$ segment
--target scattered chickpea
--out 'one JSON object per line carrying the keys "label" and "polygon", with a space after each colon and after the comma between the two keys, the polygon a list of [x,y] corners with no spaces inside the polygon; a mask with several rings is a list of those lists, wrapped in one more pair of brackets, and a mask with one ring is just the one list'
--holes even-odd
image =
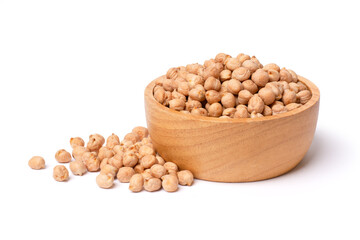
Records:
{"label": "scattered chickpea", "polygon": [[166,162],[164,165],[165,169],[169,172],[168,173],[172,171],[175,172],[179,171],[178,170],[178,167],[175,163],[171,162]]}
{"label": "scattered chickpea", "polygon": [[125,183],[131,182],[130,181],[131,177],[136,174],[134,169],[131,167],[123,167],[119,169],[117,174],[117,178],[120,182]]}
{"label": "scattered chickpea", "polygon": [[145,156],[140,159],[140,163],[145,169],[149,168],[155,164],[157,163],[156,157],[153,155],[147,155]]}
{"label": "scattered chickpea", "polygon": [[55,159],[60,163],[67,163],[71,161],[71,154],[65,150],[63,149],[61,149],[57,151],[55,155]]}
{"label": "scattered chickpea", "polygon": [[104,146],[99,149],[98,157],[101,162],[104,158],[110,158],[114,156],[114,154],[113,150],[106,146]]}
{"label": "scattered chickpea", "polygon": [[133,169],[134,169],[135,173],[143,173],[145,169],[141,164],[137,164]]}
{"label": "scattered chickpea", "polygon": [[96,182],[99,187],[106,189],[111,188],[113,186],[114,178],[111,174],[106,174],[100,173],[96,178]]}
{"label": "scattered chickpea", "polygon": [[74,137],[76,138],[70,138],[70,144],[73,149],[75,146],[80,146],[84,147],[85,145],[85,143],[83,139],[79,137]]}
{"label": "scattered chickpea", "polygon": [[149,179],[144,181],[144,189],[147,191],[152,192],[160,190],[162,185],[162,181],[158,178],[151,178]]}
{"label": "scattered chickpea", "polygon": [[43,157],[39,156],[35,156],[31,158],[28,162],[29,167],[36,170],[43,169],[45,168],[45,161]]}
{"label": "scattered chickpea", "polygon": [[140,146],[139,153],[139,158],[141,158],[147,155],[155,155],[155,152],[153,148],[146,145],[145,145],[141,147]]}
{"label": "scattered chickpea", "polygon": [[123,165],[126,167],[134,167],[138,162],[138,158],[136,154],[134,153],[136,152],[129,151],[127,153],[126,151],[123,157]]}
{"label": "scattered chickpea", "polygon": [[154,177],[151,175],[151,173],[150,169],[146,169],[143,173],[140,174],[143,176],[144,180],[148,180]]}
{"label": "scattered chickpea", "polygon": [[167,169],[162,165],[158,164],[153,164],[155,165],[151,166],[150,171],[151,175],[156,178],[160,178],[166,174],[167,173]]}
{"label": "scattered chickpea", "polygon": [[124,138],[125,141],[131,141],[132,143],[133,144],[134,144],[139,141],[139,136],[136,134],[131,132],[131,133],[126,134]]}
{"label": "scattered chickpea", "polygon": [[157,164],[164,165],[165,164],[165,160],[160,156],[158,155],[156,156],[157,162]]}
{"label": "scattered chickpea", "polygon": [[161,178],[162,180],[162,186],[165,191],[169,192],[173,192],[177,191],[179,182],[177,176],[172,174],[168,174],[170,175],[165,175]]}
{"label": "scattered chickpea", "polygon": [[87,169],[85,165],[82,161],[78,160],[77,160],[70,162],[69,167],[71,171],[74,175],[82,176],[83,175],[87,172]]}
{"label": "scattered chickpea", "polygon": [[95,153],[91,152],[87,152],[83,154],[82,159],[83,162],[86,166],[88,171],[91,172],[95,172],[99,170],[100,168],[100,161],[97,157]]}
{"label": "scattered chickpea", "polygon": [[140,174],[135,174],[131,177],[130,181],[129,188],[132,192],[140,192],[143,188],[144,183],[144,179],[142,175]]}
{"label": "scattered chickpea", "polygon": [[54,167],[53,172],[53,177],[55,180],[60,182],[67,181],[69,177],[69,173],[65,166],[61,165],[58,165]]}
{"label": "scattered chickpea", "polygon": [[106,175],[110,174],[111,176],[115,177],[118,171],[118,169],[113,166],[109,164],[107,164],[101,169],[100,174],[104,174]]}
{"label": "scattered chickpea", "polygon": [[106,145],[107,148],[112,149],[116,146],[120,144],[120,141],[118,136],[113,133],[111,134],[113,135],[111,135],[107,138]]}
{"label": "scattered chickpea", "polygon": [[113,158],[108,159],[108,164],[112,165],[113,166],[118,169],[122,167],[123,165],[123,158],[124,154],[117,154],[112,157]]}
{"label": "scattered chickpea", "polygon": [[192,173],[188,170],[182,170],[177,173],[178,180],[180,185],[187,186],[191,186],[193,183],[194,177]]}
{"label": "scattered chickpea", "polygon": [[87,144],[87,149],[89,149],[89,151],[98,151],[102,146],[105,142],[105,141],[104,137],[99,134],[93,134],[89,136],[89,142]]}

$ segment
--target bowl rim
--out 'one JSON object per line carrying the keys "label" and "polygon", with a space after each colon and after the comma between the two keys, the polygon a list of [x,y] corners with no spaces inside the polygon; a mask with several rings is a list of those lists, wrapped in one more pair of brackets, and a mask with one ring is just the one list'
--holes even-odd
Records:
{"label": "bowl rim", "polygon": [[145,101],[150,101],[154,103],[158,107],[162,110],[174,115],[179,119],[188,120],[195,120],[208,122],[223,123],[236,123],[269,121],[282,118],[290,117],[305,111],[311,108],[320,101],[320,92],[318,88],[314,83],[307,79],[299,75],[298,76],[298,80],[306,85],[312,94],[311,99],[305,104],[300,107],[287,112],[276,115],[266,116],[258,118],[223,118],[203,116],[196,115],[190,114],[185,114],[175,110],[169,108],[159,103],[153,96],[153,88],[154,90],[156,80],[165,76],[163,75],[149,83],[145,89],[144,96],[145,94]]}

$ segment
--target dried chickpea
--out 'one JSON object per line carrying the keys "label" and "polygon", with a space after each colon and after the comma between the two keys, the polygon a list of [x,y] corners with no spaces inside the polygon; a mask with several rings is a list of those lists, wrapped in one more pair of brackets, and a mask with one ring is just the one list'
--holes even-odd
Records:
{"label": "dried chickpea", "polygon": [[205,95],[206,101],[210,104],[214,103],[222,101],[221,100],[221,94],[217,91],[213,90],[209,90],[207,91],[206,91]]}
{"label": "dried chickpea", "polygon": [[96,182],[99,187],[102,188],[107,189],[112,187],[113,185],[114,179],[113,175],[109,174],[105,174],[101,173],[96,177]]}
{"label": "dried chickpea", "polygon": [[135,173],[143,173],[145,169],[144,168],[141,164],[137,164],[133,169],[134,169]]}
{"label": "dried chickpea", "polygon": [[155,152],[153,148],[146,145],[145,145],[141,147],[140,146],[139,153],[139,158],[141,158],[147,155],[155,155]]}
{"label": "dried chickpea", "polygon": [[287,112],[287,110],[283,105],[279,104],[276,104],[272,106],[272,114],[275,115],[276,115]]}
{"label": "dried chickpea", "polygon": [[289,84],[289,88],[296,93],[300,92],[299,91],[299,87],[297,83],[293,82],[292,82],[290,83]]}
{"label": "dried chickpea", "polygon": [[219,91],[221,88],[221,84],[220,80],[217,79],[213,77],[209,77],[208,80],[207,78],[204,84],[204,89],[208,91],[211,90]]}
{"label": "dried chickpea", "polygon": [[180,70],[178,72],[177,77],[179,77],[185,79],[187,74],[189,73],[186,71],[186,67],[185,69],[181,67],[180,66]]}
{"label": "dried chickpea", "polygon": [[222,116],[226,116],[232,118],[234,117],[235,113],[237,110],[234,108],[226,108],[228,109],[224,109],[222,115]]}
{"label": "dried chickpea", "polygon": [[224,64],[227,59],[230,58],[230,55],[224,53],[220,53],[216,55],[215,60],[217,62]]}
{"label": "dried chickpea", "polygon": [[162,186],[165,191],[169,192],[173,192],[177,191],[179,182],[177,176],[175,175],[169,174],[171,175],[164,175],[162,178]]}
{"label": "dried chickpea", "polygon": [[74,175],[82,176],[83,175],[87,172],[87,169],[84,163],[80,160],[76,160],[71,162],[70,161],[69,167],[71,171]]}
{"label": "dried chickpea", "polygon": [[288,70],[284,68],[283,67],[280,71],[280,81],[285,81],[289,83],[293,81],[292,76]]}
{"label": "dried chickpea", "polygon": [[175,110],[179,111],[184,110],[185,106],[185,101],[181,99],[174,99],[170,101],[169,102],[169,108]]}
{"label": "dried chickpea", "polygon": [[107,164],[101,169],[100,174],[104,174],[107,175],[109,174],[114,177],[116,176],[118,169],[113,166],[109,164]]}
{"label": "dried chickpea", "polygon": [[287,111],[290,111],[295,109],[301,107],[301,104],[295,103],[291,103],[285,106],[285,107]]}
{"label": "dried chickpea", "polygon": [[250,113],[255,112],[255,113],[259,113],[263,112],[264,108],[264,103],[262,99],[260,98],[258,94],[256,94],[252,97],[251,97],[248,103],[248,110]]}
{"label": "dried chickpea", "polygon": [[178,83],[178,86],[177,91],[182,94],[182,95],[187,96],[189,95],[190,87],[188,82],[182,82]]}
{"label": "dried chickpea", "polygon": [[211,77],[219,78],[220,72],[224,69],[223,64],[219,63],[213,63],[204,69],[203,76],[205,80],[209,77],[213,76]]}
{"label": "dried chickpea", "polygon": [[182,170],[177,173],[178,180],[180,185],[187,186],[191,186],[193,183],[194,178],[192,173],[188,170]]}
{"label": "dried chickpea", "polygon": [[271,82],[275,82],[279,81],[280,77],[280,75],[278,71],[271,69],[267,71],[267,72],[269,76],[269,81]]}
{"label": "dried chickpea", "polygon": [[292,81],[296,83],[298,80],[298,76],[297,75],[293,70],[287,69],[287,71],[291,74],[292,78]]}
{"label": "dried chickpea", "polygon": [[231,93],[225,93],[221,99],[221,101],[222,105],[226,108],[232,108],[234,107],[236,103],[236,99],[234,95]]}
{"label": "dried chickpea", "polygon": [[160,190],[162,185],[162,181],[158,178],[151,178],[149,179],[144,181],[144,189],[147,191],[151,192]]}
{"label": "dried chickpea", "polygon": [[[189,95],[193,100],[200,101],[200,102],[205,100],[205,89],[198,88],[194,88],[190,90]],[[201,86],[200,84],[199,86]]]}
{"label": "dried chickpea", "polygon": [[154,177],[151,175],[151,173],[150,169],[146,169],[143,173],[140,174],[143,176],[144,180],[148,180]]}
{"label": "dried chickpea", "polygon": [[57,151],[55,155],[55,159],[60,163],[67,163],[71,161],[71,154],[64,149],[61,149]]}
{"label": "dried chickpea", "polygon": [[153,165],[156,164],[157,161],[155,156],[153,155],[147,155],[145,156],[140,159],[140,163],[145,169],[149,168]]}
{"label": "dried chickpea", "polygon": [[262,117],[264,116],[260,113],[252,112],[250,115],[251,118],[257,118]]}
{"label": "dried chickpea", "polygon": [[272,114],[272,110],[269,106],[265,105],[264,108],[263,112],[262,113],[263,116],[271,116]]}
{"label": "dried chickpea", "polygon": [[132,133],[137,134],[139,138],[139,141],[141,141],[145,138],[148,137],[149,133],[147,128],[139,126],[137,127],[136,127],[132,129]]}
{"label": "dried chickpea", "polygon": [[36,170],[43,169],[45,168],[45,161],[43,157],[39,156],[35,156],[31,158],[28,162],[29,167]]}
{"label": "dried chickpea", "polygon": [[296,93],[293,91],[289,89],[285,89],[287,90],[284,90],[284,93],[282,99],[283,103],[286,105],[290,103],[295,103],[297,98],[296,97]]}
{"label": "dried chickpea", "polygon": [[75,146],[80,146],[84,147],[85,145],[85,143],[83,139],[79,137],[74,137],[76,138],[70,138],[70,144],[73,149]]}
{"label": "dried chickpea", "polygon": [[265,87],[266,88],[267,88],[271,89],[275,96],[276,101],[277,100],[281,100],[282,98],[282,94],[280,90],[279,85],[277,82],[269,82],[271,83],[267,83]]}
{"label": "dried chickpea", "polygon": [[169,105],[169,101],[172,100],[172,92],[169,91],[165,91],[165,96],[163,104],[164,106],[168,106]]}
{"label": "dried chickpea", "polygon": [[140,174],[135,174],[131,177],[130,181],[129,188],[132,192],[140,192],[143,188],[144,183],[144,179],[142,175]]}
{"label": "dried chickpea", "polygon": [[114,156],[114,154],[113,150],[108,147],[104,146],[99,149],[98,157],[101,162],[104,158],[110,158]]}
{"label": "dried chickpea", "polygon": [[306,85],[299,81],[297,83],[299,90],[299,91],[306,90],[307,90],[307,89]]}
{"label": "dried chickpea", "polygon": [[269,81],[269,76],[267,72],[265,70],[261,69],[257,69],[252,75],[251,78],[254,83],[258,86],[260,87],[264,87]]}
{"label": "dried chickpea", "polygon": [[136,174],[134,169],[131,167],[123,167],[119,169],[117,174],[117,178],[120,182],[125,183],[131,182],[130,181],[131,177]]}
{"label": "dried chickpea", "polygon": [[123,160],[123,165],[126,167],[133,167],[137,164],[139,159],[138,158],[136,154],[134,153],[136,152],[128,151],[124,153]]}
{"label": "dried chickpea", "polygon": [[248,69],[249,69],[249,70],[251,74],[255,72],[260,66],[258,66],[258,64],[251,60],[246,60],[242,63],[242,67],[244,67]]}
{"label": "dried chickpea", "polygon": [[172,172],[176,172],[178,171],[178,167],[175,163],[171,162],[166,162],[164,165],[164,166],[168,173]]}
{"label": "dried chickpea", "polygon": [[304,90],[300,91],[300,92],[296,94],[296,97],[300,100],[298,101],[302,104],[305,104],[310,100],[312,96],[310,91],[308,90]]}
{"label": "dried chickpea", "polygon": [[263,101],[265,105],[269,105],[273,103],[275,100],[275,95],[273,91],[271,90],[273,89],[267,88],[261,88],[258,93],[259,96]]}
{"label": "dried chickpea", "polygon": [[174,79],[165,79],[163,82],[162,88],[163,87],[165,91],[169,91],[172,92],[175,88],[176,90],[176,83]]}
{"label": "dried chickpea", "polygon": [[254,56],[252,56],[250,60],[257,64],[259,68],[263,68],[263,66],[258,59]]}
{"label": "dried chickpea", "polygon": [[157,162],[157,164],[164,165],[165,164],[165,160],[159,155],[156,156]]}
{"label": "dried chickpea", "polygon": [[234,118],[249,118],[250,116],[249,111],[248,113],[247,107],[243,107],[245,108],[236,108],[236,111],[234,115]]}
{"label": "dried chickpea", "polygon": [[271,64],[266,64],[263,68],[265,71],[274,70],[278,72],[280,72],[280,68],[277,64],[273,63],[269,63]]}
{"label": "dried chickpea", "polygon": [[171,79],[175,79],[177,76],[179,69],[180,68],[171,68],[167,71],[166,76],[167,78]]}
{"label": "dried chickpea", "polygon": [[220,76],[219,77],[222,82],[227,80],[231,79],[232,73],[230,70],[226,69],[220,72]]}
{"label": "dried chickpea", "polygon": [[58,165],[54,167],[53,172],[53,177],[55,180],[60,182],[67,181],[69,177],[69,173],[65,166],[61,165]]}
{"label": "dried chickpea", "polygon": [[243,87],[240,81],[235,79],[230,79],[228,82],[227,86],[227,90],[228,92],[233,94],[236,95],[242,90],[243,90]]}
{"label": "dried chickpea", "polygon": [[123,155],[125,154],[117,154],[112,157],[113,158],[108,159],[108,164],[112,165],[113,166],[118,169],[122,167],[123,165]]}
{"label": "dried chickpea", "polygon": [[155,90],[157,91],[154,91],[154,97],[156,100],[157,101],[161,104],[164,104],[165,100],[165,90],[161,87]]}
{"label": "dried chickpea", "polygon": [[83,162],[86,166],[88,171],[91,172],[95,172],[99,170],[100,168],[100,163],[101,163],[99,159],[97,158],[95,153],[91,152],[87,152],[83,154],[82,159]]}
{"label": "dried chickpea", "polygon": [[238,95],[238,100],[240,104],[248,104],[248,102],[253,95],[251,92],[245,89],[243,90],[241,90]]}
{"label": "dried chickpea", "polygon": [[201,108],[202,106],[201,102],[194,100],[188,100],[185,105],[185,107],[186,111],[192,112],[191,111],[195,108]]}
{"label": "dried chickpea", "polygon": [[87,150],[88,148],[91,152],[94,151],[98,151],[102,146],[105,142],[105,141],[104,137],[99,134],[93,134],[89,136],[89,142],[87,144]]}
{"label": "dried chickpea", "polygon": [[277,82],[277,83],[282,94],[284,94],[282,93],[286,90],[289,90],[290,88],[289,83],[285,81],[281,81]]}
{"label": "dried chickpea", "polygon": [[151,175],[156,178],[160,178],[166,174],[167,173],[167,169],[162,165],[158,164],[153,164],[155,165],[151,166],[150,171]]}
{"label": "dried chickpea", "polygon": [[237,56],[237,58],[240,62],[241,63],[242,63],[247,60],[248,60],[252,59],[249,57],[251,56],[241,53]]}
{"label": "dried chickpea", "polygon": [[110,149],[111,149],[115,148],[113,147],[120,144],[120,141],[118,136],[113,133],[107,138],[106,145],[106,147]]}
{"label": "dried chickpea", "polygon": [[197,85],[202,84],[204,83],[204,79],[200,76],[195,74],[192,74],[190,73],[186,75],[186,79],[189,85],[190,89],[194,88]]}
{"label": "dried chickpea", "polygon": [[203,116],[208,116],[208,111],[206,109],[202,108],[194,108],[191,112],[192,115]]}
{"label": "dried chickpea", "polygon": [[139,141],[139,136],[136,134],[132,132],[127,134],[126,134],[124,138],[124,140],[129,141],[133,142],[131,143],[134,144]]}
{"label": "dried chickpea", "polygon": [[226,69],[231,70],[229,71],[233,71],[241,66],[241,62],[236,58],[230,58],[232,57],[228,58],[227,58],[225,62],[225,65]]}
{"label": "dried chickpea", "polygon": [[186,65],[186,71],[190,73],[197,74],[198,70],[198,69],[202,67],[200,64],[196,63],[192,64],[190,64]]}
{"label": "dried chickpea", "polygon": [[219,103],[214,103],[209,106],[208,115],[211,117],[220,117],[222,115],[223,109],[222,105]]}
{"label": "dried chickpea", "polygon": [[232,72],[232,78],[237,80],[241,81],[241,82],[246,80],[250,78],[251,74],[250,70],[248,68],[242,67],[240,67],[236,69]]}
{"label": "dried chickpea", "polygon": [[251,80],[247,80],[242,83],[244,89],[249,91],[250,93],[254,94],[258,92],[258,86]]}
{"label": "dried chickpea", "polygon": [[156,86],[162,86],[164,79],[166,79],[166,78],[165,74],[164,76],[162,76],[156,79],[155,82]]}

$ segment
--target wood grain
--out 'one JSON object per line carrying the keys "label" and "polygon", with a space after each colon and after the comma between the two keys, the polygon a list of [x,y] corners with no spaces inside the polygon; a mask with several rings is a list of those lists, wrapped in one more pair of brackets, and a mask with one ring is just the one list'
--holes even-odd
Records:
{"label": "wood grain", "polygon": [[279,115],[253,119],[221,119],[184,114],[168,108],[158,103],[153,97],[153,89],[156,81],[151,82],[145,89],[145,108],[148,128],[155,148],[166,161],[173,161],[182,169],[190,169],[196,178],[205,180],[225,182],[245,182],[262,180],[275,177],[290,171],[303,159],[311,144],[315,131],[318,117],[320,94],[318,89],[311,81],[299,76],[299,80],[308,86],[312,94],[312,98],[304,105],[297,109]]}

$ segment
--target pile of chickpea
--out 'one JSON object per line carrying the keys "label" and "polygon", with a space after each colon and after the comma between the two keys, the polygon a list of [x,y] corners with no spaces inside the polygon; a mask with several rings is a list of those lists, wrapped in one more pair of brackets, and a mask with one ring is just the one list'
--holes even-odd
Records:
{"label": "pile of chickpea", "polygon": [[[105,144],[105,138],[99,134],[91,134],[86,145],[83,139],[79,137],[71,138],[70,143],[72,150],[72,154],[63,149],[56,152],[55,159],[60,163],[69,163],[69,168],[74,175],[81,176],[88,172],[100,172],[96,178],[96,182],[99,187],[107,189],[113,187],[115,178],[122,183],[129,183],[129,189],[133,192],[139,192],[144,189],[150,192],[156,191],[162,188],[168,192],[174,192],[178,190],[179,184],[185,186],[192,186],[194,179],[193,174],[188,170],[179,170],[178,166],[172,162],[166,162],[160,155],[156,153],[147,129],[143,127],[136,127],[120,141],[119,137],[114,134],[108,137]],[[64,165],[56,165],[53,170],[53,176],[56,181],[62,182],[69,180],[69,172]],[[39,156],[34,156],[29,160],[28,165],[33,169],[41,169],[45,168],[45,159]]]}

